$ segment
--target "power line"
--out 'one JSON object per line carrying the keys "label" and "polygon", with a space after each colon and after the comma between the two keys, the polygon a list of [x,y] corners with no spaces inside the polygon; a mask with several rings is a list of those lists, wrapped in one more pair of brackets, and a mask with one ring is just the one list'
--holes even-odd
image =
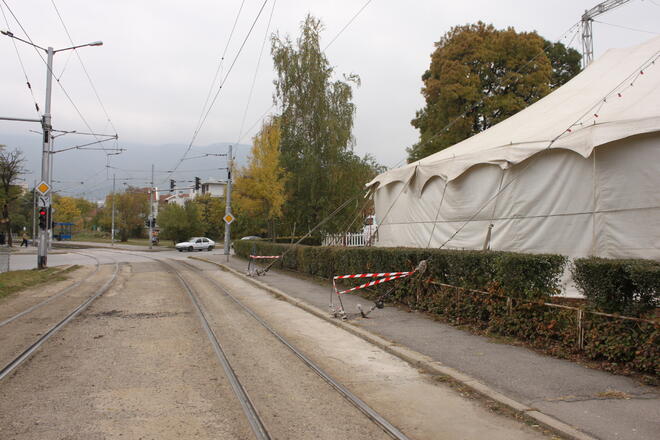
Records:
{"label": "power line", "polygon": [[[27,86],[32,97],[35,107],[37,113],[41,116],[40,109],[36,98],[33,91],[31,83],[28,77],[27,72],[25,67],[17,45],[13,38],[12,41],[17,57],[25,78]],[[11,28],[3,7],[0,4],[0,10],[2,14],[7,27],[7,30],[11,32]]]}
{"label": "power line", "polygon": [[322,52],[325,52],[335,41],[350,25],[365,8],[370,4],[372,0],[367,0],[363,5],[342,28],[325,47]]}
{"label": "power line", "polygon": [[[103,111],[107,121],[111,126],[116,135],[117,131],[101,99],[97,89],[77,49],[73,49],[77,57],[100,106]],[[76,46],[59,10],[56,5],[54,0],[50,0],[70,42],[72,46]],[[68,63],[68,59],[65,65],[65,69]],[[60,79],[64,72],[63,69]],[[59,79],[57,79],[57,80],[59,84]]]}
{"label": "power line", "polygon": [[48,70],[48,74],[52,75],[56,80],[56,82],[61,89],[67,99],[73,107],[80,118],[89,131],[93,133],[94,131],[80,110],[71,97],[66,89],[49,66],[39,49],[45,50],[34,43],[34,42],[20,21],[9,6],[5,0],[1,0],[25,35],[27,39],[32,46],[39,57],[46,66]]}
{"label": "power line", "polygon": [[640,29],[615,24],[601,21],[597,20],[591,20],[597,23],[606,25],[632,31],[644,33],[656,35],[660,35],[660,32],[657,32]]}
{"label": "power line", "polygon": [[196,126],[195,133],[192,135],[195,136],[201,127],[201,122],[206,110],[218,77],[224,62],[225,56],[233,36],[242,10],[245,2],[245,0],[243,0],[240,6],[236,16],[231,30],[217,68],[212,81],[209,88],[205,101]]}
{"label": "power line", "polygon": [[242,136],[244,126],[248,111],[256,81],[266,41],[268,36],[273,15],[277,1],[274,0],[271,10],[266,29],[262,43],[251,85],[245,109],[243,115],[239,131],[238,139],[236,143],[238,144]]}
{"label": "power line", "polygon": [[173,169],[172,173],[176,171],[183,161],[192,147],[193,144],[199,132],[205,123],[221,91],[238,59],[262,12],[268,0],[265,0],[263,3],[243,41],[236,54],[227,72],[221,82],[218,89],[211,102],[201,122],[201,124],[195,132],[186,150],[181,158]]}
{"label": "power line", "polygon": [[[360,14],[373,0],[367,0],[363,5],[349,20],[331,40],[325,47],[323,51],[327,50],[330,45],[334,43],[338,38],[353,22]],[[247,131],[240,136],[238,142],[236,143],[240,143],[247,134],[251,132],[253,128],[257,126],[270,112],[275,106],[275,104],[271,104],[262,114],[250,127]]]}

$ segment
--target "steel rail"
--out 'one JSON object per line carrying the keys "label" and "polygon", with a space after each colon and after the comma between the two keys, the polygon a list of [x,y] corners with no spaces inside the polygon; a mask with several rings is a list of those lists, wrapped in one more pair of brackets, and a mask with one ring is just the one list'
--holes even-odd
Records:
{"label": "steel rail", "polygon": [[186,291],[195,309],[208,338],[212,345],[217,357],[225,372],[229,382],[240,403],[252,430],[258,440],[270,440],[271,438],[264,425],[255,407],[246,391],[238,378],[213,330],[210,326],[202,305],[190,285],[181,275],[179,271],[174,266],[159,259],[151,257],[146,257],[157,261],[172,270]]}
{"label": "steel rail", "polygon": [[78,252],[72,252],[94,259],[96,262],[95,270],[90,276],[75,283],[63,289],[59,292],[49,297],[43,301],[38,303],[19,313],[0,322],[0,327],[4,326],[25,315],[45,305],[51,301],[61,296],[84,283],[88,278],[96,274],[99,270],[100,262],[96,257]]}
{"label": "steel rail", "polygon": [[301,361],[322,378],[352,404],[388,434],[397,440],[411,440],[407,436],[378,413],[365,402],[332,377],[313,361],[306,356],[298,349],[290,343],[266,322],[215,280],[210,277],[200,268],[186,261],[179,261],[180,263],[192,268],[202,273],[204,277],[238,305],[284,345],[292,351]]}
{"label": "steel rail", "polygon": [[0,370],[0,381],[7,376],[26,360],[42,345],[53,335],[87,308],[93,301],[108,290],[117,277],[119,270],[119,264],[115,259],[115,269],[111,278],[101,287],[97,290],[95,294],[78,306],[64,318],[41,336],[32,344]]}

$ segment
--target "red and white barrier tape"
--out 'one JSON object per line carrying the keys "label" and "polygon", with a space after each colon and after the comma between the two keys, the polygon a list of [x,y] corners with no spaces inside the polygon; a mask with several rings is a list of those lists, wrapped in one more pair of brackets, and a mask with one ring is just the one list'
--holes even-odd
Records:
{"label": "red and white barrier tape", "polygon": [[396,272],[376,273],[356,274],[346,275],[342,275],[334,276],[334,279],[339,279],[362,278],[377,278],[394,276],[403,275],[410,275],[415,271],[408,271],[406,272]]}
{"label": "red and white barrier tape", "polygon": [[250,258],[255,259],[278,259],[282,257],[280,256],[260,256],[250,255]]}
{"label": "red and white barrier tape", "polygon": [[[337,276],[333,277],[333,287],[337,295],[343,294],[383,283],[394,280],[407,277],[416,272],[417,271],[410,271],[406,272],[395,272],[372,274],[361,274]],[[384,277],[380,279],[371,281],[355,287],[341,291],[337,291],[335,281],[336,279],[359,278],[366,278],[368,277],[375,278],[380,277]]]}

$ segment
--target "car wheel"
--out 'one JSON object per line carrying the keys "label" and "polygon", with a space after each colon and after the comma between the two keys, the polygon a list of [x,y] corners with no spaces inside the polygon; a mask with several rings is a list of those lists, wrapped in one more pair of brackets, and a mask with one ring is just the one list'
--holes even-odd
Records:
{"label": "car wheel", "polygon": [[182,249],[176,249],[180,252],[181,252],[184,250]]}
{"label": "car wheel", "polygon": [[214,247],[213,246],[209,246],[207,250],[210,251],[212,251]]}
{"label": "car wheel", "polygon": [[188,251],[190,252],[194,252],[192,251],[194,250],[192,246],[190,246],[189,248],[188,246]]}

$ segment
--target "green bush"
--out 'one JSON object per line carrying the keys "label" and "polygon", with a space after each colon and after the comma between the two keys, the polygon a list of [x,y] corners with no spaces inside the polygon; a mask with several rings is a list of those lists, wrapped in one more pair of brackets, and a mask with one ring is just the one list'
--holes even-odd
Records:
{"label": "green bush", "polygon": [[405,248],[382,248],[374,247],[354,248],[326,247],[297,245],[290,252],[291,245],[259,241],[241,241],[233,243],[238,256],[247,257],[254,246],[257,253],[265,255],[279,255],[285,253],[284,267],[324,278],[330,278],[334,275],[353,274],[357,273],[401,271],[414,269],[420,261],[426,259],[429,263],[426,276],[440,282],[473,289],[499,289],[514,297],[529,299],[546,299],[558,291],[559,282],[566,260],[564,256],[540,254],[521,254],[506,252],[463,251]]}
{"label": "green bush", "polygon": [[651,260],[631,259],[609,259],[590,257],[575,260],[571,269],[575,282],[578,288],[595,308],[606,313],[617,313],[634,316],[642,315],[660,305],[660,263]]}
{"label": "green bush", "polygon": [[[434,250],[403,248],[355,248],[296,246],[259,241],[255,242],[237,241],[234,248],[238,256],[248,257],[254,244],[256,253],[264,255],[285,255],[283,263],[286,268],[326,278],[338,275],[372,272],[387,272],[413,269],[423,258],[429,262],[427,274],[398,283],[392,299],[414,309],[444,316],[450,322],[471,327],[476,330],[518,339],[552,354],[565,357],[579,355],[605,364],[605,368],[630,369],[660,376],[660,323],[618,319],[583,312],[583,349],[579,347],[577,310],[546,306],[547,299],[558,291],[566,259],[557,255],[538,255],[497,252]],[[600,295],[591,295],[592,302],[602,298],[609,302],[608,291],[627,292],[634,304],[657,304],[658,281],[660,277],[660,265],[653,262],[626,259],[624,264],[611,264],[623,260],[577,259],[573,272],[582,283]]]}

